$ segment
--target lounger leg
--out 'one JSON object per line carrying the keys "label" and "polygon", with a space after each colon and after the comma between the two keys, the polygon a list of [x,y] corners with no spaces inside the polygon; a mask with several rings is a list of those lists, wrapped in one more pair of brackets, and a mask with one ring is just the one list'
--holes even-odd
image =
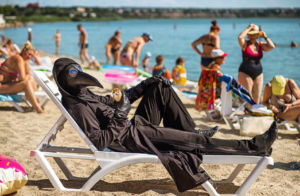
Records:
{"label": "lounger leg", "polygon": [[237,131],[236,130],[230,118],[227,119],[227,117],[223,116],[223,118],[225,122],[229,127],[230,125],[231,130]]}
{"label": "lounger leg", "polygon": [[216,183],[232,183],[233,181],[241,171],[244,167],[246,165],[244,164],[239,164],[233,171],[230,176],[226,179],[218,181],[212,180],[210,181],[215,184]]}
{"label": "lounger leg", "polygon": [[73,180],[74,178],[74,177],[65,164],[62,159],[57,157],[53,157],[53,158],[64,174],[67,178],[69,180]]}
{"label": "lounger leg", "polygon": [[290,131],[296,131],[296,128],[291,128],[289,124],[290,123],[286,123],[284,124],[287,130]]}
{"label": "lounger leg", "polygon": [[97,172],[101,169],[100,166],[97,167],[88,178],[79,178],[72,175],[72,174],[65,164],[61,158],[57,157],[53,157],[53,158],[56,162],[67,178],[69,180],[87,180]]}
{"label": "lounger leg", "polygon": [[36,151],[35,153],[35,157],[48,177],[52,184],[56,190],[66,190],[66,188],[64,187],[59,179],[55,173],[51,166],[47,160],[41,153],[42,152]]}
{"label": "lounger leg", "polygon": [[15,102],[11,101],[8,103],[11,103],[20,113],[24,113],[25,112],[22,107],[21,107]]}
{"label": "lounger leg", "polygon": [[208,192],[210,196],[220,196],[212,185],[209,181],[206,181],[206,182],[202,184],[203,188]]}
{"label": "lounger leg", "polygon": [[239,188],[235,194],[235,196],[244,195],[250,188],[260,175],[269,163],[268,158],[264,158],[262,159],[261,159],[255,168],[244,182],[240,188]]}

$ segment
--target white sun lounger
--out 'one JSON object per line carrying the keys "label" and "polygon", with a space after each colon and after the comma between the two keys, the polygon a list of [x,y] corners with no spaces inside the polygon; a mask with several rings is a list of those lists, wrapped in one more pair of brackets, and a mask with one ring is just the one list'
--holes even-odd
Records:
{"label": "white sun lounger", "polygon": [[[32,74],[36,80],[46,92],[51,99],[60,110],[62,114],[58,120],[51,129],[35,150],[31,151],[30,156],[35,157],[48,177],[54,188],[58,190],[79,191],[89,191],[102,177],[117,169],[129,165],[139,163],[161,163],[159,159],[156,155],[137,153],[124,153],[99,151],[86,136],[82,130],[66,110],[61,103],[61,96],[56,86],[45,76],[43,72],[34,72]],[[216,155],[215,155],[203,155],[203,164],[238,164],[230,176],[225,180],[217,181],[207,181],[202,185],[209,194],[213,196],[217,196],[219,195],[211,183],[232,183],[235,178],[246,164],[255,164],[257,165],[234,195],[241,195],[245,194],[266,167],[269,164],[273,165],[273,158],[269,157],[249,156]],[[96,168],[94,172],[88,178],[84,178],[86,181],[82,188],[78,189],[70,188],[65,188],[49,163],[46,157],[52,157],[56,162],[67,178],[69,180],[84,179],[80,178],[74,177],[61,158],[96,160],[100,167]],[[80,148],[56,146],[52,146],[50,143],[55,140],[58,131],[62,131],[64,124],[67,120],[70,123],[86,144],[87,144],[88,148]]]}
{"label": "white sun lounger", "polygon": [[[15,95],[4,95],[2,96],[6,96],[8,100],[5,102],[7,102],[14,106],[19,112],[23,113],[25,112],[23,108],[17,103],[21,102],[25,102],[29,107],[33,107],[32,106],[28,100],[27,100],[24,92],[21,92]],[[35,97],[42,100],[39,103],[40,106],[43,107],[44,107],[47,102],[49,99],[49,98],[45,92],[41,91],[37,91],[33,93],[35,93]]]}

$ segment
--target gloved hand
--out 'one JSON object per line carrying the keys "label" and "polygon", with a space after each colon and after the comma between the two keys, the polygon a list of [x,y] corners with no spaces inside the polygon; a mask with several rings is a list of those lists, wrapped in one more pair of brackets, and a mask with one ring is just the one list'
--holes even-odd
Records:
{"label": "gloved hand", "polygon": [[144,92],[148,89],[151,84],[156,83],[162,82],[164,85],[169,86],[171,85],[171,82],[166,78],[162,76],[156,75],[156,76],[149,78],[143,81],[139,84],[136,86],[125,91],[126,96],[127,96],[130,101],[130,103],[132,103],[138,99],[142,96],[143,96]]}
{"label": "gloved hand", "polygon": [[124,91],[122,91],[122,96],[120,101],[119,102],[115,101],[114,108],[115,108],[115,112],[114,117],[123,118],[127,118],[127,116],[131,108],[131,105],[129,100]]}

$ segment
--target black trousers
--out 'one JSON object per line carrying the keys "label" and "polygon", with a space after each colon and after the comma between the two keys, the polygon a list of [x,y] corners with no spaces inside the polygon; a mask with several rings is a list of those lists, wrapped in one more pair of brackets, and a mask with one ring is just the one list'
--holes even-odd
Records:
{"label": "black trousers", "polygon": [[135,115],[139,115],[154,125],[159,125],[163,118],[163,123],[164,127],[172,128],[184,131],[192,131],[196,126],[192,118],[188,112],[180,99],[171,87],[166,86],[161,83],[154,83],[145,93],[138,107],[137,107]]}
{"label": "black trousers", "polygon": [[[273,149],[267,149],[262,135],[255,136],[252,140],[229,140],[209,138],[190,132],[196,125],[177,95],[171,87],[166,86],[161,83],[156,83],[151,86],[144,95],[136,111],[135,116],[133,121],[139,130],[148,137],[158,150],[173,150],[193,152],[198,153],[213,154],[252,155],[270,155],[272,150]],[[163,118],[164,127],[158,127]]]}

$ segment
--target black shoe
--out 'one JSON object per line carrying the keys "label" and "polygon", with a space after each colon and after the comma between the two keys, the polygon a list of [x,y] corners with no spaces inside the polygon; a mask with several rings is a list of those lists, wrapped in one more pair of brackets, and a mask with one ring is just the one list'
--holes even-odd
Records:
{"label": "black shoe", "polygon": [[269,129],[264,133],[263,134],[263,135],[267,149],[269,149],[270,148],[277,137],[278,135],[278,130],[277,123],[275,120],[271,125]]}
{"label": "black shoe", "polygon": [[209,130],[195,130],[197,134],[202,135],[206,137],[210,137],[209,138],[213,137],[214,134],[218,131],[219,127],[220,126],[216,126],[214,127]]}

